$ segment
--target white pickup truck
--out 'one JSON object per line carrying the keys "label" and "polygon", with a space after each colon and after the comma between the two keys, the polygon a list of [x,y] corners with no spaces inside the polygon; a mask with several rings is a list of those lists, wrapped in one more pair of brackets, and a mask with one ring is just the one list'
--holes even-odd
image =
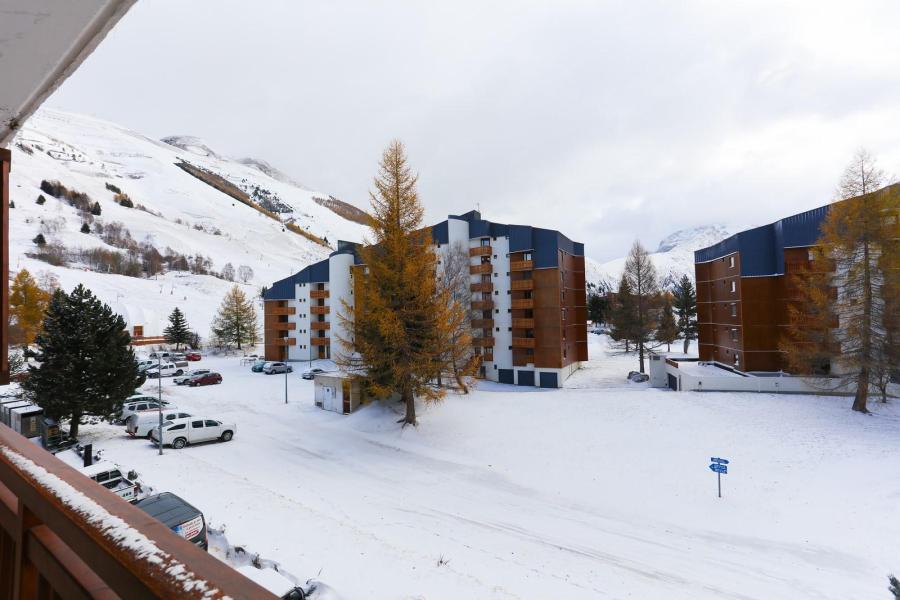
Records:
{"label": "white pickup truck", "polygon": [[136,499],[137,487],[135,483],[123,476],[118,466],[110,462],[101,461],[79,469],[82,473],[91,479],[100,484],[119,496],[128,501],[132,501]]}
{"label": "white pickup truck", "polygon": [[[231,440],[236,429],[235,425],[211,419],[204,419],[196,417],[164,422],[162,428],[162,445],[170,445],[176,449],[181,449],[190,444],[216,440],[227,442]],[[160,427],[151,429],[151,438],[155,443],[159,443],[160,437]]]}
{"label": "white pickup truck", "polygon": [[179,376],[184,374],[188,368],[188,361],[182,361],[178,362],[164,362],[159,366],[147,368],[145,372],[148,378]]}

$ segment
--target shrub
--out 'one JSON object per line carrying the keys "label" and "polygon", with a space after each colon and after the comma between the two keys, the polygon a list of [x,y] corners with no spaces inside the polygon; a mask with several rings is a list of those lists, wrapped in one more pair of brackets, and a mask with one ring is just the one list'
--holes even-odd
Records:
{"label": "shrub", "polygon": [[40,233],[32,240],[37,246],[42,247],[46,245],[46,240],[43,234],[41,233]]}
{"label": "shrub", "polygon": [[36,203],[39,205],[43,205],[46,201],[45,195],[41,194],[37,197]]}
{"label": "shrub", "polygon": [[94,202],[94,203],[91,208],[90,213],[95,216],[100,216],[102,211],[99,202]]}
{"label": "shrub", "polygon": [[83,223],[80,229],[81,233],[88,234],[90,233],[90,227],[88,223]]}
{"label": "shrub", "polygon": [[15,204],[14,201],[10,201],[9,204],[9,208],[15,208]]}
{"label": "shrub", "polygon": [[131,199],[125,194],[120,194],[122,195],[117,195],[117,200],[120,206],[127,208],[133,208],[134,205]]}
{"label": "shrub", "polygon": [[111,183],[106,183],[105,186],[106,189],[116,194],[122,194],[122,190],[118,187],[115,185]]}
{"label": "shrub", "polygon": [[81,211],[87,212],[90,211],[91,205],[90,197],[84,193],[70,190],[58,181],[52,181],[42,180],[40,187],[41,191],[59,199],[64,199],[68,201],[70,205]]}

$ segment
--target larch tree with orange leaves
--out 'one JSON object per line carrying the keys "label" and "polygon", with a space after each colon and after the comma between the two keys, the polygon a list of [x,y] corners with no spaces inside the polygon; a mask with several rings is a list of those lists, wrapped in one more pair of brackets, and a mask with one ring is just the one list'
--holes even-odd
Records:
{"label": "larch tree with orange leaves", "polygon": [[29,272],[23,268],[16,275],[11,285],[9,301],[10,305],[10,340],[12,344],[29,346],[33,343],[42,326],[44,315],[50,300],[51,292],[43,289]]}
{"label": "larch tree with orange leaves", "polygon": [[355,271],[363,280],[354,283],[354,306],[344,303],[339,318],[352,339],[339,339],[345,351],[337,357],[339,365],[363,380],[369,393],[383,399],[397,393],[405,406],[405,415],[399,422],[416,425],[416,397],[428,402],[441,400],[446,392],[435,384],[442,372],[446,372],[447,353],[446,344],[452,343],[459,310],[446,287],[438,284],[438,260],[432,242],[430,228],[423,227],[423,208],[416,193],[417,178],[408,165],[404,145],[394,140],[384,152],[370,197],[372,209],[371,237],[359,250],[364,267]]}

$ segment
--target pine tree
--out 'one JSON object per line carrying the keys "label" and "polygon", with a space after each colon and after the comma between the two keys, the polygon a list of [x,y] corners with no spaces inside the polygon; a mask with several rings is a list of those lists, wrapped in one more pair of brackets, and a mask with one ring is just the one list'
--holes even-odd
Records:
{"label": "pine tree", "polygon": [[239,350],[244,345],[254,345],[258,339],[258,330],[257,315],[255,307],[238,285],[234,285],[226,295],[221,304],[212,326],[213,333],[218,340],[227,345],[235,345]]}
{"label": "pine tree", "polygon": [[101,207],[99,203],[100,202],[95,201],[93,205],[91,206],[90,213],[95,216],[100,216],[102,211]]}
{"label": "pine tree", "polygon": [[42,194],[37,197],[36,202],[38,205],[42,205],[46,202],[46,198]]}
{"label": "pine tree", "polygon": [[29,366],[29,376],[21,383],[25,396],[43,408],[48,416],[59,419],[69,419],[71,437],[77,437],[81,417],[90,415],[109,419],[117,414],[123,402],[142,384],[124,321],[80,283],[69,295],[58,289],[51,298],[43,324],[43,329],[36,337],[40,367]]}
{"label": "pine tree", "polygon": [[889,577],[889,590],[894,596],[895,600],[900,600],[900,581],[895,576],[891,575]]}
{"label": "pine tree", "polygon": [[674,306],[677,317],[678,334],[683,340],[683,353],[688,353],[690,341],[696,339],[698,330],[697,321],[697,299],[693,284],[689,276],[685,274],[674,288]]}
{"label": "pine tree", "polygon": [[32,345],[36,336],[40,330],[44,318],[44,314],[50,299],[50,293],[40,287],[36,281],[26,269],[22,269],[17,273],[11,286],[9,299],[10,309],[10,316],[13,326],[10,331],[12,344]]}
{"label": "pine tree", "polygon": [[32,241],[38,246],[41,247],[45,246],[47,242],[43,234],[39,233]]}
{"label": "pine tree", "polygon": [[588,304],[587,308],[588,312],[588,318],[595,324],[603,323],[605,319],[607,319],[608,302],[606,297],[602,296],[598,293],[591,293],[588,298]]}
{"label": "pine tree", "polygon": [[663,302],[664,302],[655,334],[655,340],[661,344],[667,344],[667,351],[671,351],[671,344],[677,339],[679,332],[679,328],[676,322],[675,315],[673,311],[671,295],[665,292]]}
{"label": "pine tree", "polygon": [[656,322],[653,309],[653,305],[659,292],[659,286],[655,268],[648,254],[639,241],[635,241],[625,263],[624,275],[628,280],[635,303],[634,318],[632,333],[632,339],[638,351],[639,359],[639,371],[644,374],[645,356],[656,329]]}
{"label": "pine tree", "polygon": [[189,328],[185,318],[183,314],[178,307],[175,307],[169,317],[169,325],[163,330],[167,344],[176,344],[176,351],[180,349],[180,344],[190,344],[192,337],[192,333]]}
{"label": "pine tree", "polygon": [[370,193],[373,217],[371,226],[374,239],[359,250],[366,272],[364,281],[355,287],[355,307],[343,305],[342,323],[352,332],[352,340],[341,340],[345,352],[340,354],[339,363],[357,376],[364,377],[369,392],[378,397],[386,397],[396,392],[407,408],[402,423],[416,425],[415,399],[418,395],[428,401],[438,401],[445,392],[432,384],[443,370],[444,353],[441,344],[447,343],[452,325],[448,320],[447,308],[451,303],[446,291],[439,288],[436,281],[437,259],[431,241],[431,229],[422,227],[423,210],[416,189],[417,177],[409,168],[402,143],[394,140],[382,155],[379,174],[374,181],[375,191]]}
{"label": "pine tree", "polygon": [[[900,188],[894,186],[875,191],[884,178],[866,151],[860,151],[842,177],[840,191],[842,199],[832,204],[822,225],[809,267],[791,279],[792,296],[788,308],[789,324],[782,343],[790,368],[800,374],[831,375],[832,387],[848,387],[856,390],[852,410],[866,413],[870,385],[877,385],[897,350],[891,346],[897,338],[896,300],[900,297],[900,247]],[[859,191],[866,195],[850,197]]]}
{"label": "pine tree", "polygon": [[630,352],[631,345],[634,339],[634,325],[636,318],[636,303],[628,278],[623,274],[620,280],[614,300],[611,304],[610,325],[610,338],[620,347],[624,347],[625,352]]}
{"label": "pine tree", "polygon": [[81,233],[88,234],[90,233],[90,227],[87,223],[83,223],[80,229]]}

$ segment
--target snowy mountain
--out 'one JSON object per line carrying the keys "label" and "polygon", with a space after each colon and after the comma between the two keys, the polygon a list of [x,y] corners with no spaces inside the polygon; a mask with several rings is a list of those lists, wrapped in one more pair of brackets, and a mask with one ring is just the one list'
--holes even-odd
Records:
{"label": "snowy mountain", "polygon": [[[655,252],[649,254],[656,269],[662,286],[669,288],[680,279],[683,274],[688,274],[693,280],[694,274],[694,251],[714,244],[731,235],[723,225],[706,225],[677,231],[664,238],[659,244]],[[623,257],[603,263],[588,260],[586,264],[586,280],[599,286],[605,285],[614,290],[617,286],[623,270],[626,259]]]}
{"label": "snowy mountain", "polygon": [[[171,310],[177,305],[184,311],[190,324],[204,339],[223,294],[235,283],[221,276],[229,263],[250,296],[257,296],[260,288],[330,254],[338,239],[361,241],[365,229],[312,199],[329,195],[307,189],[259,159],[232,160],[223,156],[197,137],[175,136],[158,141],[100,119],[43,108],[27,122],[15,139],[10,192],[10,273],[24,267],[36,275],[53,274],[67,290],[82,282],[125,318],[130,326],[143,324],[145,335],[159,335]],[[115,274],[149,269],[148,261],[162,261],[164,265],[151,278]],[[53,189],[42,181],[59,182],[66,190]],[[47,244],[39,248],[33,240],[41,233]]]}

